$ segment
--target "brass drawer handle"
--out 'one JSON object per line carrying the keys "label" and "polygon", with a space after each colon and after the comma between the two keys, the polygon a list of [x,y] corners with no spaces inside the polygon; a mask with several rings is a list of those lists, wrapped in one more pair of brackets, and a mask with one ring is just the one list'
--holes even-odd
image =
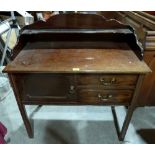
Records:
{"label": "brass drawer handle", "polygon": [[116,79],[113,77],[110,81],[106,81],[104,78],[100,78],[100,82],[105,86],[111,85],[115,83],[116,83]]}
{"label": "brass drawer handle", "polygon": [[104,95],[98,94],[98,98],[103,101],[107,101],[109,99],[113,97],[111,94]]}

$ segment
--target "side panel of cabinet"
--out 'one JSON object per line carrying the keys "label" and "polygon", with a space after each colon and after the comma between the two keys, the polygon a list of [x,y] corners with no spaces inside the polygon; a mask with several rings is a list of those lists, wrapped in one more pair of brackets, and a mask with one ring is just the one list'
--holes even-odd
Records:
{"label": "side panel of cabinet", "polygon": [[144,56],[144,61],[145,61],[152,71],[152,73],[148,73],[145,77],[141,88],[139,98],[138,100],[140,105],[145,106],[143,105],[155,106],[155,51],[145,51]]}

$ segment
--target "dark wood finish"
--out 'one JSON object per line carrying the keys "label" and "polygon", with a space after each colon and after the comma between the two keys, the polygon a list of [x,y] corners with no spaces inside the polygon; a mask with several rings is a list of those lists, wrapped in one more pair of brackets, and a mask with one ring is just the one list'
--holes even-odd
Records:
{"label": "dark wood finish", "polygon": [[155,93],[154,95],[155,89],[155,81],[154,83],[155,79],[155,51],[146,51],[146,53],[144,55],[144,60],[149,66],[152,71],[151,73],[147,74],[144,78],[140,92],[139,99],[138,99],[140,104],[143,106],[154,106],[155,104]]}
{"label": "dark wood finish", "polygon": [[[33,134],[30,123],[27,117],[24,107],[25,104],[50,105],[63,105],[73,104],[80,105],[111,105],[115,106],[119,105],[128,106],[129,110],[120,137],[124,138],[126,132],[135,106],[138,106],[137,101],[137,90],[140,84],[139,80],[137,81],[138,77],[150,72],[150,70],[143,60],[143,53],[141,47],[137,42],[136,37],[132,28],[114,21],[106,21],[103,17],[95,15],[83,15],[62,15],[49,19],[47,23],[43,22],[39,22],[30,26],[25,27],[22,32],[18,43],[13,52],[13,60],[4,70],[4,72],[9,73],[10,80],[12,84],[16,97],[21,114],[29,136],[31,137]],[[79,42],[82,46],[77,47]],[[93,43],[93,47],[89,46]],[[22,43],[24,39],[26,42]],[[97,47],[99,44],[100,48]],[[101,46],[102,41],[103,45]]]}
{"label": "dark wood finish", "polygon": [[[144,52],[144,60],[149,67],[151,68],[152,72],[145,76],[144,81],[143,81],[139,96],[139,104],[141,104],[143,106],[154,106],[155,104],[155,96],[154,98],[155,86],[154,82],[155,80],[155,63],[154,59],[155,53],[155,17],[143,12],[122,12],[127,16],[124,18],[129,18],[125,20],[125,23],[129,24],[131,23],[131,24],[136,30],[136,32],[140,42],[143,44]],[[129,21],[133,21],[138,25],[136,26],[132,25],[132,23]],[[131,20],[128,20],[129,19]]]}
{"label": "dark wood finish", "polygon": [[152,72],[145,76],[140,92],[138,101],[140,106],[154,106],[155,104],[155,96],[154,94],[155,90],[155,86],[154,82],[155,78],[155,64],[154,60],[155,56],[155,16],[149,14],[144,12],[129,12],[124,11],[120,12],[113,12],[113,17],[118,20],[126,24],[129,24],[136,29],[135,30],[137,36],[139,40],[142,44],[144,49],[144,60],[149,67],[151,68]]}
{"label": "dark wood finish", "polygon": [[77,99],[78,97],[78,102],[83,103],[89,103],[99,105],[97,104],[106,105],[129,105],[130,103],[130,102],[133,92],[129,90],[105,90],[95,89],[91,88],[93,89],[81,89],[77,91],[78,96]]}
{"label": "dark wood finish", "polygon": [[19,94],[20,94],[20,91],[16,84],[15,79],[16,78],[15,75],[11,74],[9,74],[9,78],[14,92],[17,102],[18,106],[20,112],[25,126],[29,137],[32,138],[33,138],[34,135],[30,121],[29,121],[25,107],[22,103],[22,101]]}
{"label": "dark wood finish", "polygon": [[42,104],[46,102],[47,103],[54,103],[59,102],[57,103],[64,102],[75,102],[76,97],[74,91],[75,84],[74,75],[72,76],[73,75],[54,74],[53,75],[49,74],[17,74],[16,77],[16,84],[19,89],[20,87],[20,95],[23,103],[26,103],[24,104],[31,102],[32,104],[36,102]]}
{"label": "dark wood finish", "polygon": [[105,89],[123,89],[125,86],[125,88],[134,89],[135,85],[136,85],[137,79],[138,78],[137,75],[114,75],[116,74],[112,75],[113,74],[109,75],[102,74],[94,75],[96,74],[89,75],[91,74],[86,74],[84,75],[78,75],[77,77],[77,81],[78,85],[85,86],[90,85],[94,86],[103,87]]}
{"label": "dark wood finish", "polygon": [[[91,14],[60,14],[62,15],[57,15],[53,16],[46,21],[47,22],[41,21],[39,21],[31,25],[27,26],[26,26],[22,29],[21,34],[18,40],[18,44],[15,47],[13,51],[12,59],[14,59],[21,50],[23,47],[24,49],[25,44],[31,42],[45,42],[49,41],[56,46],[56,47],[61,49],[66,47],[66,42],[71,42],[71,45],[67,46],[67,48],[79,48],[76,43],[79,42],[83,45],[83,48],[92,48],[90,45],[93,44],[93,48],[103,48],[101,45],[98,47],[98,43],[95,47],[96,42],[100,41],[107,43],[107,42],[126,43],[130,46],[139,59],[142,60],[143,58],[143,51],[140,44],[138,44],[136,36],[135,36],[133,28],[128,25],[121,24],[121,23],[115,20],[106,20],[103,16],[99,15]],[[84,41],[85,47],[83,44]]]}
{"label": "dark wood finish", "polygon": [[137,104],[140,88],[141,86],[143,81],[144,75],[139,75],[139,77],[136,87],[134,94],[132,99],[131,104],[128,108],[127,114],[123,124],[123,126],[120,133],[119,138],[120,140],[124,140],[125,135],[127,131],[127,129],[129,125],[130,121],[132,117],[132,115],[134,111],[134,110],[136,107],[138,103]]}
{"label": "dark wood finish", "polygon": [[28,73],[33,72],[56,73],[71,73],[75,72],[80,73],[84,73],[88,72],[93,73],[128,73],[142,73],[148,72],[149,69],[146,64],[142,61],[140,61],[131,49],[38,49],[36,50],[22,50],[16,58],[16,59],[9,64],[7,66],[4,70],[4,72],[12,72],[16,73],[21,72],[25,73],[24,72]]}

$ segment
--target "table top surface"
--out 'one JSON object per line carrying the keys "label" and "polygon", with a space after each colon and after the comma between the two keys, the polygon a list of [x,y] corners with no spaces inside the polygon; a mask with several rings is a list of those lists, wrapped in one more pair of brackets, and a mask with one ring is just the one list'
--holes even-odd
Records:
{"label": "table top surface", "polygon": [[32,72],[39,73],[43,72],[46,73],[130,73],[144,73],[151,72],[151,71],[144,61],[140,61],[131,49],[23,49],[11,63],[9,63],[3,71],[5,72],[12,73],[34,73]]}

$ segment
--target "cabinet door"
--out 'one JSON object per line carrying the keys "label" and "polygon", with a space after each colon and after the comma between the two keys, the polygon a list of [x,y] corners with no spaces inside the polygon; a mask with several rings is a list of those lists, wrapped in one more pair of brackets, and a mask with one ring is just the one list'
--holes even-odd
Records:
{"label": "cabinet door", "polygon": [[145,77],[140,91],[139,100],[138,100],[140,105],[155,105],[155,51],[149,51],[151,52],[145,51],[144,56],[144,61],[145,61],[152,71],[152,73],[148,73]]}
{"label": "cabinet door", "polygon": [[35,74],[25,74],[17,76],[16,81],[17,84],[21,91],[20,94],[23,102],[29,102],[33,103],[34,102],[40,103],[42,102],[46,103],[56,102],[54,103],[61,102],[67,102],[74,101],[76,97],[75,98],[74,85],[74,77],[69,75],[64,75],[60,74],[54,75],[56,74],[41,74],[37,73]]}

